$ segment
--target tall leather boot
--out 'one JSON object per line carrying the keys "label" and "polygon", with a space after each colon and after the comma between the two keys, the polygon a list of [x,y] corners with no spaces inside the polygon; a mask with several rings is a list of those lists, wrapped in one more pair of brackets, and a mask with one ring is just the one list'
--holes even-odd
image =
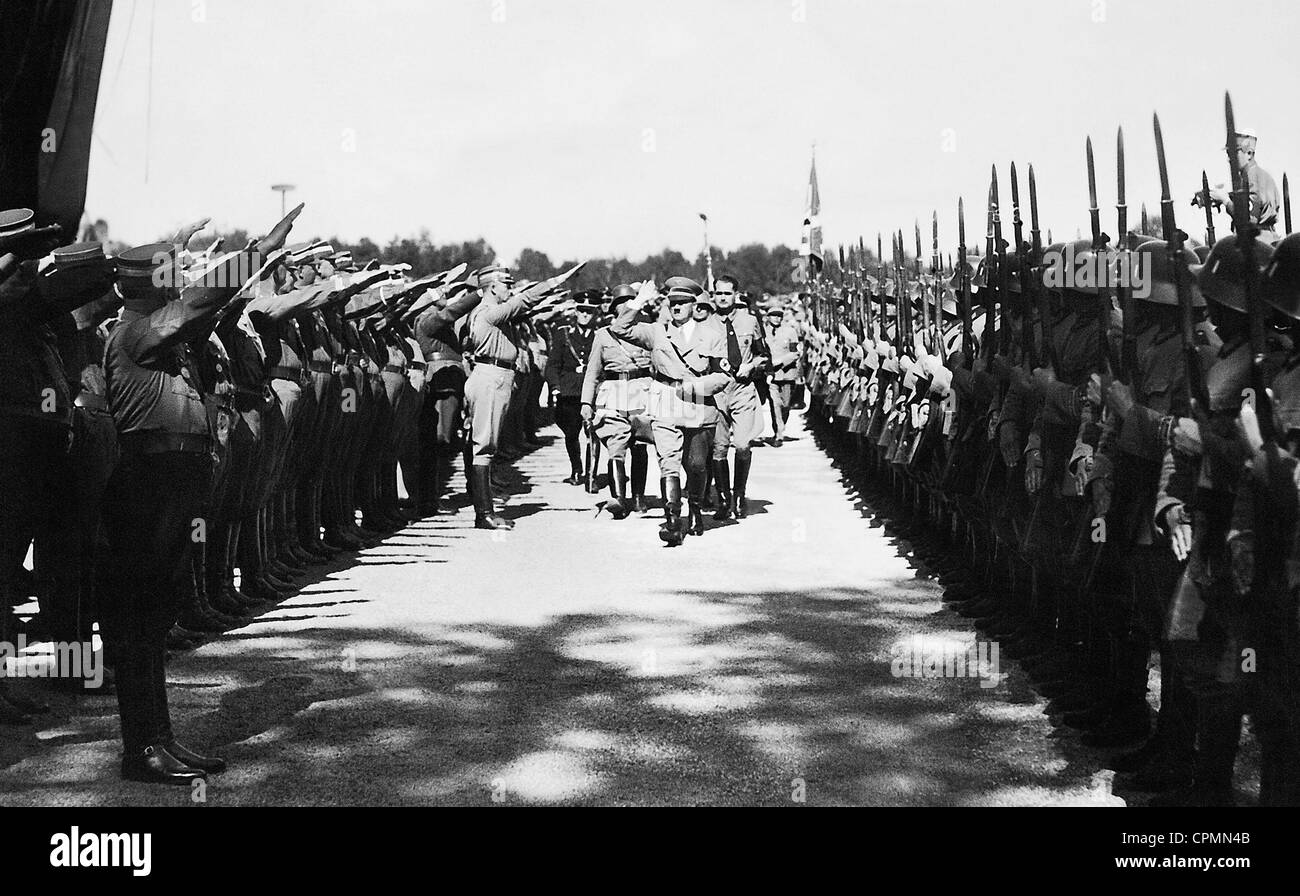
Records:
{"label": "tall leather boot", "polygon": [[495,510],[490,482],[490,467],[486,465],[471,465],[470,471],[476,516],[475,527],[480,529],[507,530],[515,528],[513,522],[498,515]]}
{"label": "tall leather boot", "polygon": [[687,534],[697,536],[702,536],[704,532],[704,527],[703,518],[700,501],[693,496],[688,499],[688,515]]}
{"label": "tall leather boot", "polygon": [[730,487],[731,477],[729,462],[726,458],[712,460],[712,469],[713,477],[717,484],[718,494],[718,505],[713,517],[717,521],[727,521],[736,515],[736,506],[733,493]]}
{"label": "tall leather boot", "polygon": [[274,520],[270,507],[265,506],[259,509],[257,516],[257,526],[259,555],[264,575],[278,587],[283,584],[291,588],[295,574],[286,567],[278,558],[275,552],[277,546],[274,537],[273,526]]}
{"label": "tall leather boot", "polygon": [[677,476],[662,477],[661,483],[665,497],[665,520],[659,531],[659,536],[668,546],[673,547],[681,545],[684,540],[685,532],[681,518],[681,501],[680,482]]}
{"label": "tall leather boot", "polygon": [[634,512],[641,513],[647,512],[649,508],[645,496],[645,490],[648,474],[648,454],[646,446],[634,444],[631,448],[631,470],[630,487]]}
{"label": "tall leather boot", "polygon": [[443,489],[449,479],[450,459],[441,449],[422,458],[421,475],[421,490],[419,510],[422,516],[432,516],[442,514],[444,510],[441,497]]}
{"label": "tall leather boot", "polygon": [[[207,556],[211,543],[204,541],[194,545],[191,552],[192,589],[179,614],[179,625],[192,632],[220,632],[244,623],[243,619],[222,614],[210,604],[207,597],[208,587],[213,578],[208,571]],[[222,556],[224,560],[224,546],[221,546]]]}
{"label": "tall leather boot", "polygon": [[753,456],[749,450],[736,450],[735,474],[733,491],[734,509],[736,519],[745,519],[748,515],[746,503],[746,490]]}
{"label": "tall leather boot", "polygon": [[628,481],[625,464],[621,461],[611,460],[609,464],[610,486],[614,499],[606,503],[606,508],[615,520],[621,520],[627,517],[630,511],[627,492]]}
{"label": "tall leather boot", "polygon": [[[472,440],[466,436],[462,443],[462,456],[463,468],[466,481],[466,491],[471,500],[474,500],[475,477],[473,473],[473,451]],[[490,485],[490,476],[488,481]]]}

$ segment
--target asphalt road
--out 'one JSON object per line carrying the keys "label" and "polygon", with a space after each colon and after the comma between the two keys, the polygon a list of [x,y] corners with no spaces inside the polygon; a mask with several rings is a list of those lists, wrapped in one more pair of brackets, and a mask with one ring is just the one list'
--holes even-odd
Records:
{"label": "asphalt road", "polygon": [[312,585],[251,624],[171,662],[169,677],[175,727],[184,742],[225,755],[233,766],[200,793],[120,782],[115,700],[53,696],[54,712],[36,729],[5,729],[0,740],[0,804],[506,804],[973,805],[1058,804],[1122,805],[1096,755],[1054,732],[1022,674],[1004,659],[998,677],[915,677],[911,662],[895,663],[904,646],[966,648],[975,636],[966,621],[941,606],[939,587],[912,567],[902,547],[870,524],[868,512],[794,418],[787,445],[755,450],[750,520],[721,524],[674,550],[657,540],[658,513],[619,522],[593,515],[598,498],[561,482],[568,466],[555,443],[517,463],[506,511],[518,526],[506,535],[474,530],[471,510],[418,523],[350,562],[323,568]]}

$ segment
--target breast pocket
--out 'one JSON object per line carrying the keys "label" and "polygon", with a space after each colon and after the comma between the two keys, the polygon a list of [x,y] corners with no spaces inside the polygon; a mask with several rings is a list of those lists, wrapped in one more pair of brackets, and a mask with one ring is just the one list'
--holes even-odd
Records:
{"label": "breast pocket", "polygon": [[1147,377],[1144,384],[1146,399],[1141,403],[1157,413],[1164,414],[1168,413],[1172,405],[1173,393],[1177,384],[1177,378],[1171,373],[1163,371],[1157,371]]}

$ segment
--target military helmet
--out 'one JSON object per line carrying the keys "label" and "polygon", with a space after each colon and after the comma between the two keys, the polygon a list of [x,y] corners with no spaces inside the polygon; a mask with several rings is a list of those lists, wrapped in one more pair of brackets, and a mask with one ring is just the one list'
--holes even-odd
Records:
{"label": "military helmet", "polygon": [[[1248,313],[1244,283],[1244,269],[1240,252],[1238,248],[1236,234],[1228,234],[1216,242],[1203,264],[1192,267],[1192,272],[1202,293],[1210,300],[1243,313]],[[1267,244],[1257,241],[1254,246],[1255,263],[1258,269],[1265,267],[1269,261],[1271,249]]]}
{"label": "military helmet", "polygon": [[[1145,289],[1141,291],[1134,290],[1134,297],[1150,303],[1169,306],[1179,304],[1178,294],[1173,277],[1174,273],[1169,262],[1168,245],[1164,240],[1150,239],[1140,245],[1131,255],[1133,267],[1133,284],[1142,283]],[[1185,274],[1185,281],[1191,293],[1194,307],[1204,307],[1205,299],[1190,274]],[[1185,246],[1181,251],[1182,263],[1189,267],[1197,264],[1196,253]]]}
{"label": "military helmet", "polygon": [[1300,320],[1300,233],[1287,236],[1274,247],[1272,257],[1264,269],[1261,279],[1263,298],[1273,307],[1294,320]]}

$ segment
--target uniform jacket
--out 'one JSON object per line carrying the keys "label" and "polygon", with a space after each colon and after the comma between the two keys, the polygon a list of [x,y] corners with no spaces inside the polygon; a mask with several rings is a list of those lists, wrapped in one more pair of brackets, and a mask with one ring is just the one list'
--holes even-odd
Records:
{"label": "uniform jacket", "polygon": [[545,379],[550,389],[557,391],[563,397],[579,397],[583,391],[583,384],[596,332],[594,328],[581,329],[575,325],[561,325],[552,328],[545,371]]}

